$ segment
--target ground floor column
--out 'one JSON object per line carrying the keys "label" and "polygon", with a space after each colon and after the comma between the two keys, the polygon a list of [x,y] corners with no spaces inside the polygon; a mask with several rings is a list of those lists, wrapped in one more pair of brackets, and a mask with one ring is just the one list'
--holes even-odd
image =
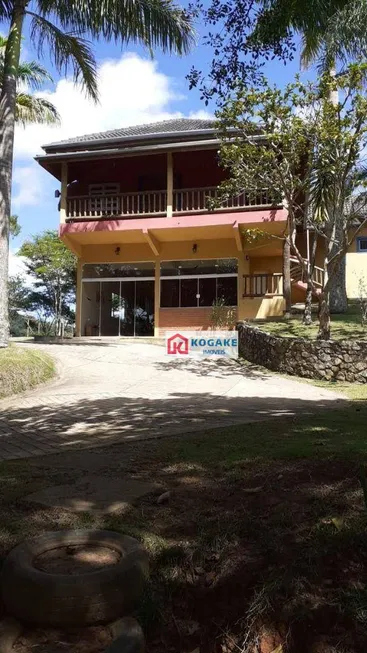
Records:
{"label": "ground floor column", "polygon": [[75,332],[76,337],[81,337],[81,330],[82,296],[82,269],[83,263],[81,259],[78,259],[77,266],[76,291],[76,334]]}
{"label": "ground floor column", "polygon": [[239,321],[245,318],[244,308],[244,300],[243,296],[244,290],[244,275],[250,274],[250,265],[249,256],[242,252],[238,257],[238,283],[237,287],[238,295],[238,313],[237,317]]}
{"label": "ground floor column", "polygon": [[154,300],[154,336],[157,337],[159,336],[159,325],[160,303],[160,261],[156,259],[155,264],[155,277]]}

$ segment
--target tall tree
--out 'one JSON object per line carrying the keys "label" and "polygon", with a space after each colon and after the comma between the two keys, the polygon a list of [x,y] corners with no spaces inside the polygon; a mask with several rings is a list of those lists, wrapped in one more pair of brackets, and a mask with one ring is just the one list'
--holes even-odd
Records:
{"label": "tall tree", "polygon": [[8,33],[4,57],[3,79],[0,100],[0,347],[8,344],[8,324],[7,291],[9,226],[13,156],[14,130],[16,115],[16,86],[19,67],[21,42],[26,17],[30,24],[29,38],[37,49],[39,58],[44,55],[51,59],[61,74],[72,68],[75,81],[81,81],[85,90],[94,101],[98,99],[96,64],[90,45],[85,38],[113,40],[120,42],[137,41],[152,50],[159,47],[165,51],[173,51],[179,54],[187,52],[191,45],[193,36],[191,21],[187,13],[170,0],[109,0],[105,2],[97,0],[5,0],[0,0],[0,22],[6,24]]}
{"label": "tall tree", "polygon": [[[222,185],[222,199],[244,192],[255,192],[260,188],[269,188],[275,198],[280,193],[285,198],[288,212],[288,230],[284,237],[298,261],[303,279],[319,299],[319,337],[327,340],[330,336],[329,293],[337,266],[360,229],[367,223],[366,213],[367,201],[364,189],[366,185],[365,175],[361,173],[361,154],[367,144],[367,100],[364,93],[364,85],[367,73],[367,64],[348,66],[344,76],[338,80],[326,71],[317,84],[303,84],[297,79],[283,89],[271,86],[264,77],[262,84],[249,88],[239,84],[236,95],[228,99],[219,115],[220,155],[222,164],[228,172],[228,178]],[[321,289],[318,293],[313,271],[299,249],[296,227],[304,222],[305,216],[324,243],[324,272]],[[335,105],[330,95],[339,83],[343,101]],[[308,212],[304,197],[308,197],[313,210]],[[335,235],[338,228],[340,232],[337,240]],[[259,141],[259,134],[264,137]]]}
{"label": "tall tree", "polygon": [[9,317],[10,329],[13,335],[24,335],[19,331],[24,330],[24,319],[21,315],[20,311],[28,311],[31,309],[30,294],[30,289],[25,284],[24,280],[21,275],[10,276],[8,282],[9,304]]}
{"label": "tall tree", "polygon": [[18,254],[25,257],[25,265],[27,272],[33,279],[33,289],[29,296],[29,302],[34,310],[46,313],[54,324],[56,336],[60,334],[62,318],[68,319],[70,312],[70,305],[75,302],[76,257],[64,244],[59,238],[57,232],[48,230],[41,234],[34,236],[32,240],[26,241],[21,247]]}
{"label": "tall tree", "polygon": [[[33,95],[29,91],[38,91],[46,81],[52,81],[52,77],[45,68],[35,61],[20,61],[18,68],[15,114],[15,121],[24,125],[31,123],[45,123],[51,124],[59,122],[59,116],[55,106],[46,99]],[[0,36],[0,90],[2,87],[4,71],[4,63],[7,40],[4,36]]]}
{"label": "tall tree", "polygon": [[[213,98],[221,105],[239,82],[250,83],[259,78],[261,67],[267,59],[277,57],[286,61],[294,57],[296,50],[294,35],[299,34],[302,40],[301,62],[305,67],[316,61],[320,69],[332,71],[337,65],[367,57],[367,3],[363,0],[212,0],[203,11],[205,21],[210,27],[206,42],[215,52],[207,75],[194,67],[189,76],[191,85],[200,87],[203,97],[207,102]],[[345,259],[340,259],[330,290],[330,305],[332,312],[344,312],[347,308],[347,299],[345,279]],[[334,251],[338,251],[338,241],[342,239],[342,224],[340,230],[336,229]],[[337,95],[334,91],[334,102],[337,102]]]}
{"label": "tall tree", "polygon": [[[268,47],[276,46],[280,40],[293,31],[300,34],[303,45],[300,59],[305,67],[317,61],[321,70],[334,71],[338,63],[344,65],[350,60],[365,58],[367,53],[367,28],[366,24],[367,6],[363,0],[310,0],[306,3],[302,0],[264,0],[264,10],[260,15],[253,34],[254,41]],[[329,299],[331,312],[336,313],[345,312],[348,306],[346,289],[345,266],[345,257],[338,261],[330,287]],[[342,235],[343,226],[342,222],[336,226],[332,255],[337,252]],[[333,99],[336,104],[339,98],[334,91]]]}

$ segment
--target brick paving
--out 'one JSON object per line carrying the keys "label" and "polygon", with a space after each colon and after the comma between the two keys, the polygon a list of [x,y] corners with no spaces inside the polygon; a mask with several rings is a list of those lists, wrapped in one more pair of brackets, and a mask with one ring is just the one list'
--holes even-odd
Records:
{"label": "brick paving", "polygon": [[339,406],[344,400],[340,395],[307,384],[259,371],[254,367],[241,365],[236,361],[206,361],[167,359],[163,346],[135,343],[112,343],[99,341],[95,343],[62,345],[43,345],[23,344],[24,347],[38,347],[48,351],[57,360],[59,376],[57,380],[27,393],[0,401],[0,460],[8,460],[101,446],[139,439],[144,439],[297,414],[312,414],[316,409]]}

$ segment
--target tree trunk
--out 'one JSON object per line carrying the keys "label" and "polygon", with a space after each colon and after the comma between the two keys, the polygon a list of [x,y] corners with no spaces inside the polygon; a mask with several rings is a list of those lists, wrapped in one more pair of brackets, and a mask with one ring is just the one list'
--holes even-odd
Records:
{"label": "tree trunk", "polygon": [[331,277],[330,278],[330,287],[329,304],[331,313],[344,313],[348,310],[348,305],[346,289],[345,255],[336,264]]}
{"label": "tree trunk", "polygon": [[319,297],[319,315],[318,313],[319,321],[319,331],[316,339],[323,340],[330,340],[330,319],[329,298],[327,292],[322,292]]}
{"label": "tree trunk", "polygon": [[291,285],[290,262],[290,244],[287,238],[284,242],[283,251],[283,294],[285,301],[285,310],[284,317],[289,318],[291,314]]}
{"label": "tree trunk", "polygon": [[7,347],[9,340],[8,291],[9,230],[9,222],[11,211],[11,194],[15,117],[16,95],[16,85],[20,54],[21,36],[26,0],[18,0],[14,5],[9,34],[5,52],[2,85],[0,100],[0,347]]}
{"label": "tree trunk", "polygon": [[313,298],[312,289],[310,283],[308,283],[306,293],[305,303],[305,307],[303,315],[303,324],[307,326],[313,325],[312,324],[312,296]]}

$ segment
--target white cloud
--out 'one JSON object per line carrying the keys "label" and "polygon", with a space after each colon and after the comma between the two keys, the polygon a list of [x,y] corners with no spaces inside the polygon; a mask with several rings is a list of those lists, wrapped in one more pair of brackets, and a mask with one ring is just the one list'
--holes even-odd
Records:
{"label": "white cloud", "polygon": [[13,176],[13,183],[14,189],[12,197],[12,207],[16,210],[25,206],[34,206],[38,205],[42,198],[43,192],[43,188],[40,171],[32,162],[31,165],[15,166]]}
{"label": "white cloud", "polygon": [[208,119],[212,120],[216,117],[211,113],[206,110],[202,109],[201,109],[194,112],[190,112],[189,117],[191,118],[204,119],[208,120]]}
{"label": "white cloud", "polygon": [[[25,257],[17,256],[18,249],[13,249],[15,250],[10,249],[9,254],[9,276],[15,276],[20,275],[24,278],[27,278],[25,263]],[[29,277],[28,280],[29,282]]]}
{"label": "white cloud", "polygon": [[85,96],[80,87],[76,86],[71,79],[61,79],[57,84],[55,90],[38,94],[52,102],[57,108],[61,117],[61,125],[57,127],[38,125],[31,125],[24,128],[20,126],[16,127],[15,144],[15,158],[22,158],[40,153],[43,144],[97,131],[102,131],[118,127],[167,119],[173,116],[181,116],[180,112],[170,113],[168,109],[170,101],[182,99],[175,91],[173,81],[167,76],[158,71],[156,62],[142,58],[135,54],[127,54],[116,60],[103,61],[99,69],[99,104],[95,104]]}
{"label": "white cloud", "polygon": [[[157,62],[129,53],[116,60],[106,60],[101,63],[98,70],[100,102],[95,105],[70,78],[60,79],[54,90],[36,94],[46,98],[56,106],[61,117],[61,126],[31,125],[24,127],[17,125],[15,135],[15,148],[14,187],[12,203],[15,211],[27,206],[43,205],[45,198],[45,192],[49,193],[49,188],[45,181],[41,168],[32,160],[35,155],[42,152],[42,145],[80,135],[132,125],[153,122],[183,116],[181,111],[170,112],[171,102],[186,99],[176,91],[174,80],[159,71]],[[214,117],[208,111],[201,109],[190,113],[190,117],[207,119]]]}

